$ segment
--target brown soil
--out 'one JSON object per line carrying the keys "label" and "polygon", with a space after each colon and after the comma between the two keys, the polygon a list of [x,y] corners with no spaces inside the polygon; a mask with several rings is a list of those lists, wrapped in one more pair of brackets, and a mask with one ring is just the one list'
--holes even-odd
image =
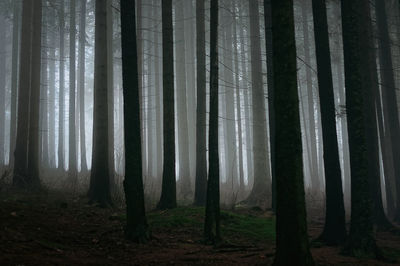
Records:
{"label": "brown soil", "polygon": [[[190,231],[186,228],[175,228],[171,230],[153,230],[153,239],[148,244],[140,245],[125,241],[123,235],[123,224],[119,218],[124,212],[123,208],[109,208],[105,209],[94,206],[87,205],[87,199],[72,196],[67,194],[52,192],[45,193],[40,195],[9,192],[0,194],[0,265],[178,265],[269,265],[273,262],[274,250],[274,243],[266,241],[261,243],[250,239],[235,239],[235,245],[226,245],[216,248],[202,244],[201,228],[194,228]],[[400,265],[396,260],[400,257],[400,237],[387,233],[378,233],[377,238],[380,246],[388,255],[390,259],[383,261],[351,258],[340,255],[340,248],[323,246],[311,248],[313,255],[318,265]],[[322,222],[315,222],[310,224],[310,235],[315,238],[321,230]]]}

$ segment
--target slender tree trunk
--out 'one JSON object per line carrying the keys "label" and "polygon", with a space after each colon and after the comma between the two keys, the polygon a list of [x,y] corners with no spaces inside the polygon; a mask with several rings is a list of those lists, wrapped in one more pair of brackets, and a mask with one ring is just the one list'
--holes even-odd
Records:
{"label": "slender tree trunk", "polygon": [[10,114],[11,112],[10,127],[10,144],[9,163],[10,167],[14,165],[14,156],[16,140],[17,120],[17,105],[18,83],[18,63],[19,59],[20,25],[21,14],[20,7],[20,2],[14,0],[13,21],[13,31],[12,35],[13,40],[12,47],[12,63],[11,86],[11,107]]}
{"label": "slender tree trunk", "polygon": [[273,44],[274,88],[274,99],[276,130],[276,168],[277,194],[276,211],[277,237],[276,254],[274,265],[314,265],[313,259],[310,252],[307,233],[307,228],[303,176],[302,144],[300,123],[298,90],[297,81],[296,50],[294,24],[293,1],[271,0]]}
{"label": "slender tree trunk", "polygon": [[320,100],[323,144],[324,167],[325,171],[326,207],[325,227],[320,239],[330,244],[335,244],[344,243],[346,236],[345,213],[344,205],[338,144],[336,129],[336,121],[335,104],[333,84],[330,54],[326,5],[325,0],[312,0],[312,5],[314,22],[316,55],[318,72],[318,83]]}
{"label": "slender tree trunk", "polygon": [[79,74],[78,87],[80,95],[79,96],[79,107],[80,111],[79,118],[80,145],[81,157],[81,171],[84,172],[88,171],[86,155],[85,119],[85,58],[85,53],[86,31],[86,0],[81,0],[80,14],[79,45]]}
{"label": "slender tree trunk", "polygon": [[48,49],[49,45],[48,40],[48,32],[49,34],[48,25],[49,24],[48,19],[49,15],[46,9],[44,9],[43,20],[42,46],[41,53],[41,68],[40,95],[40,129],[39,134],[40,138],[39,143],[40,147],[39,151],[40,161],[41,166],[47,169],[49,165],[48,142],[48,84],[49,80],[48,65]]}
{"label": "slender tree trunk", "polygon": [[207,153],[206,136],[206,59],[205,36],[205,5],[204,0],[198,0],[196,3],[196,32],[197,36],[196,43],[197,71],[197,96],[196,125],[196,180],[195,189],[194,204],[198,206],[204,206],[206,202],[207,176],[207,158],[206,151]]}
{"label": "slender tree trunk", "polygon": [[0,42],[0,174],[1,176],[4,169],[5,163],[5,126],[6,106],[5,102],[6,86],[6,53],[5,48],[6,46],[4,36],[6,36],[6,21],[3,15],[0,13],[0,36],[3,36],[3,38]]}
{"label": "slender tree trunk", "polygon": [[65,116],[65,93],[64,89],[65,85],[65,63],[64,59],[65,53],[64,49],[65,45],[65,23],[64,18],[65,10],[64,4],[65,4],[64,0],[60,0],[61,2],[59,14],[60,39],[60,47],[59,54],[60,52],[59,81],[59,127],[58,150],[58,168],[63,172],[65,168],[65,153],[64,136],[65,120],[64,122]]}
{"label": "slender tree trunk", "polygon": [[70,0],[70,46],[69,44],[70,52],[69,81],[69,160],[68,173],[70,185],[74,188],[77,184],[77,162],[76,139],[76,91],[75,93],[76,87],[76,5],[75,0]]}
{"label": "slender tree trunk", "polygon": [[107,53],[108,49],[108,42],[107,38],[108,34],[107,19],[108,0],[96,0],[95,21],[96,21],[95,34],[95,55],[94,108],[93,131],[93,139],[92,166],[88,196],[92,202],[97,202],[102,205],[106,205],[111,204],[109,165],[109,142],[108,131],[109,127],[108,122],[108,102],[108,93],[109,89],[108,74],[108,63],[109,58]]}
{"label": "slender tree trunk", "polygon": [[127,0],[121,0],[121,30],[123,81],[124,107],[124,120],[125,152],[126,158],[125,171],[124,187],[127,209],[127,225],[125,229],[126,238],[138,242],[147,242],[150,236],[145,211],[142,173],[141,132],[140,111],[138,70],[135,10],[135,1]]}
{"label": "slender tree trunk", "polygon": [[[49,117],[48,130],[49,137],[48,141],[49,145],[49,165],[52,169],[56,166],[55,147],[55,111],[56,107],[55,88],[56,88],[55,83],[55,77],[56,73],[55,71],[56,67],[55,65],[56,59],[55,55],[56,47],[56,35],[54,29],[49,30],[49,40],[50,38],[49,47],[49,79],[48,88],[49,92],[48,99],[49,99],[48,104],[48,108],[49,112],[48,113]],[[55,10],[51,10],[50,15],[49,22],[51,26],[55,25],[55,18],[56,14]]]}
{"label": "slender tree trunk", "polygon": [[211,0],[211,5],[210,10],[211,14],[210,23],[211,27],[210,38],[210,105],[209,128],[209,166],[207,188],[206,211],[204,230],[204,235],[206,242],[215,243],[220,241],[220,198],[219,179],[220,175],[219,162],[218,139],[218,103],[219,99],[218,88],[218,25],[219,19],[218,8],[218,0]]}
{"label": "slender tree trunk", "polygon": [[174,84],[173,39],[172,8],[172,0],[162,0],[162,32],[163,54],[163,117],[164,115],[163,123],[164,139],[163,143],[164,147],[163,149],[164,153],[163,174],[161,198],[157,206],[160,209],[167,209],[177,207],[176,196],[175,162],[175,134],[174,97]]}

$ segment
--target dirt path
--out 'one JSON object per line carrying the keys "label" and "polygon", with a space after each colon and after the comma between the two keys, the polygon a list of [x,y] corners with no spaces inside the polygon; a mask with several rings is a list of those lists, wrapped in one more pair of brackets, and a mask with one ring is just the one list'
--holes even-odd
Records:
{"label": "dirt path", "polygon": [[[137,245],[124,240],[123,233],[123,210],[118,208],[104,209],[93,206],[87,205],[85,199],[52,192],[41,196],[21,194],[0,194],[0,265],[269,265],[273,262],[274,248],[274,241],[260,241],[240,236],[231,236],[235,243],[216,248],[201,244],[202,229],[199,225],[192,227],[177,226],[172,228],[153,228],[153,240],[145,245]],[[312,250],[315,259],[319,265],[395,265],[397,264],[372,260],[361,260],[338,255],[340,248],[320,247]],[[379,244],[394,258],[400,258],[400,237],[384,233],[378,235]],[[311,235],[317,235],[320,230],[320,225],[316,224],[310,227]]]}

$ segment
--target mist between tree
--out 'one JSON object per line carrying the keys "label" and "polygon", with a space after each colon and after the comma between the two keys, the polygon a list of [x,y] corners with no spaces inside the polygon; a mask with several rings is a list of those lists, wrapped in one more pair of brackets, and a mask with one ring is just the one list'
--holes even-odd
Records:
{"label": "mist between tree", "polygon": [[[399,2],[393,0],[369,2],[365,0],[347,1],[317,0],[302,1],[256,0],[140,0],[132,1],[102,0],[20,0],[16,1],[0,0],[0,186],[7,187],[56,189],[77,195],[87,194],[89,201],[106,206],[124,206],[135,184],[143,187],[144,198],[135,198],[135,205],[144,202],[145,210],[174,208],[178,206],[207,206],[205,238],[214,243],[219,241],[219,208],[230,210],[255,207],[277,213],[277,223],[286,228],[291,218],[306,233],[306,217],[325,219],[325,227],[319,240],[332,244],[345,244],[345,251],[354,255],[359,251],[379,256],[373,235],[361,245],[360,235],[374,228],[393,228],[392,222],[400,222],[400,135],[397,88],[399,84]],[[304,253],[299,252],[300,247],[289,245],[293,256],[277,251],[275,264],[282,265],[301,257],[302,265],[313,265],[307,235],[295,240],[306,245]],[[147,235],[127,230],[127,236],[146,243]],[[134,180],[124,182],[128,167]],[[350,222],[350,235],[346,233],[346,222]],[[293,214],[282,209],[294,207]],[[367,204],[357,205],[355,198]],[[277,230],[277,238],[286,234]],[[362,11],[363,15],[355,14],[354,9]],[[217,229],[207,228],[208,223]]]}

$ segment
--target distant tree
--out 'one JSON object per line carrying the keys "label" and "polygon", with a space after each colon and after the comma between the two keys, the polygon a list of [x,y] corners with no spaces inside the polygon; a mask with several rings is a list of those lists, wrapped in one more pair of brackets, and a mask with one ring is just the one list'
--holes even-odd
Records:
{"label": "distant tree", "polygon": [[338,145],[336,129],[336,116],[331,64],[328,27],[326,5],[325,0],[312,0],[312,4],[314,24],[316,56],[318,73],[318,83],[320,100],[322,129],[324,155],[324,160],[326,195],[326,216],[324,229],[319,239],[329,244],[339,244],[344,242],[346,237],[345,213],[344,204],[340,164]]}
{"label": "distant tree", "polygon": [[259,4],[257,0],[249,0],[250,20],[251,59],[252,100],[253,116],[252,124],[253,130],[252,130],[254,162],[254,182],[252,190],[246,202],[250,205],[257,205],[264,208],[268,207],[268,204],[271,204],[270,198],[271,194],[270,169],[270,165],[267,150],[267,137],[266,114],[264,90],[262,75],[262,63],[260,39]]}
{"label": "distant tree", "polygon": [[150,235],[145,213],[144,196],[142,174],[141,132],[140,111],[137,49],[136,32],[135,1],[127,0],[120,0],[121,10],[121,28],[123,84],[124,104],[124,118],[125,154],[126,160],[124,186],[127,209],[127,225],[125,229],[125,233],[127,238],[136,242],[145,242],[149,239]]}
{"label": "distant tree", "polygon": [[220,178],[218,142],[218,122],[219,118],[218,113],[219,92],[218,85],[218,33],[219,13],[218,0],[211,0],[210,13],[210,23],[211,27],[210,36],[210,104],[209,127],[209,148],[208,152],[209,156],[209,166],[207,188],[206,211],[204,229],[204,235],[206,242],[215,243],[220,241],[220,191],[219,186]]}
{"label": "distant tree", "polygon": [[370,190],[371,181],[368,174],[368,160],[366,128],[371,118],[366,116],[364,111],[367,104],[367,97],[371,97],[370,92],[371,81],[369,60],[370,44],[368,40],[369,31],[368,27],[370,18],[370,9],[368,0],[358,0],[350,1],[342,0],[341,5],[342,11],[343,43],[345,74],[346,96],[346,110],[348,121],[348,125],[351,174],[351,216],[350,233],[345,248],[345,252],[354,256],[360,256],[377,257],[379,253],[376,243],[373,230],[372,207],[372,200]]}
{"label": "distant tree", "polygon": [[275,120],[276,124],[276,146],[275,146],[277,194],[276,209],[276,253],[274,265],[314,265],[313,259],[310,252],[308,240],[303,177],[303,171],[302,148],[297,81],[296,51],[293,8],[293,1],[271,0],[273,43],[274,89]]}
{"label": "distant tree", "polygon": [[85,122],[85,55],[86,33],[86,5],[87,0],[81,0],[80,15],[79,38],[79,75],[78,79],[79,99],[79,111],[80,109],[79,118],[80,145],[81,157],[81,171],[85,172],[88,170],[87,165],[86,153]]}
{"label": "distant tree", "polygon": [[11,88],[11,107],[10,114],[11,112],[10,125],[10,144],[9,163],[10,167],[14,165],[14,157],[16,137],[17,117],[17,107],[18,73],[19,50],[20,38],[20,30],[21,8],[21,3],[18,1],[13,1],[14,6],[13,9],[13,20],[12,43],[12,57]]}
{"label": "distant tree", "polygon": [[[6,89],[6,62],[5,39],[3,38],[0,42],[0,100],[0,175],[1,175],[5,165],[5,129],[6,105],[5,101]],[[0,36],[6,36],[6,21],[4,16],[0,13]]]}
{"label": "distant tree", "polygon": [[194,204],[200,206],[204,206],[206,202],[207,180],[207,159],[206,152],[207,154],[206,135],[206,64],[205,41],[205,6],[204,0],[198,0],[196,3],[196,37],[197,74],[197,96],[196,125],[196,174],[195,189]]}
{"label": "distant tree", "polygon": [[174,66],[173,35],[172,12],[172,0],[162,0],[162,32],[163,54],[163,117],[164,115],[163,123],[164,139],[163,143],[164,147],[164,155],[162,188],[161,197],[157,207],[160,209],[167,209],[177,207],[176,196],[175,162],[175,130],[174,126],[175,122],[174,113]]}
{"label": "distant tree", "polygon": [[107,9],[108,0],[96,0],[95,19],[96,23],[95,32],[95,52],[94,95],[94,108],[93,131],[93,139],[92,166],[88,196],[91,202],[97,202],[102,205],[106,205],[111,204],[109,166],[108,159],[109,161],[108,124],[108,87],[107,74],[108,64],[107,47],[108,43],[107,38]]}
{"label": "distant tree", "polygon": [[56,126],[55,128],[56,121],[55,117],[56,101],[56,65],[56,33],[55,29],[56,21],[56,11],[53,7],[48,11],[49,13],[49,47],[49,76],[48,89],[49,93],[48,98],[48,120],[48,131],[49,139],[48,137],[49,148],[48,146],[49,154],[49,166],[54,169],[56,165],[55,146],[55,134]]}
{"label": "distant tree", "polygon": [[59,34],[60,36],[59,57],[59,117],[58,124],[59,122],[58,153],[58,170],[64,171],[65,156],[64,151],[65,147],[64,143],[65,117],[65,93],[64,89],[65,85],[65,63],[64,59],[65,53],[65,22],[64,18],[65,14],[65,0],[60,0],[60,8],[58,16],[59,20],[59,26],[60,30]]}
{"label": "distant tree", "polygon": [[70,0],[70,41],[69,45],[70,51],[69,83],[69,156],[68,173],[70,185],[75,186],[77,181],[77,162],[76,139],[76,91],[75,93],[76,87],[76,7],[75,0]]}

